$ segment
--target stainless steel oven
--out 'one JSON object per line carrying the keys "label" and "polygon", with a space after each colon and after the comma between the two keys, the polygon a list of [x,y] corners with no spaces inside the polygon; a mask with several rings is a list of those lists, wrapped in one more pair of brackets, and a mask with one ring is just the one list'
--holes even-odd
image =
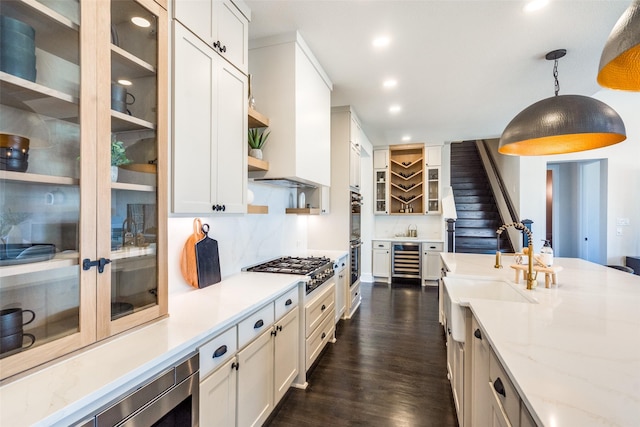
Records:
{"label": "stainless steel oven", "polygon": [[121,426],[142,427],[199,426],[199,358],[197,353],[180,363],[162,372],[143,384],[137,389],[116,402],[90,419],[79,425],[83,427]]}
{"label": "stainless steel oven", "polygon": [[361,215],[362,197],[359,193],[351,192],[351,204],[350,227],[350,241],[361,240]]}

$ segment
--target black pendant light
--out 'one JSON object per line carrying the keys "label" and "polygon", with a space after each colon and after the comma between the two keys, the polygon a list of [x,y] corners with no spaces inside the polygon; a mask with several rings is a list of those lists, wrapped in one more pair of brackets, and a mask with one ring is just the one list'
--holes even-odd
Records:
{"label": "black pendant light", "polygon": [[579,95],[559,95],[559,86],[557,69],[558,59],[566,55],[566,49],[559,49],[548,53],[545,59],[554,61],[555,96],[540,101],[528,107],[518,114],[506,127],[500,139],[498,151],[503,154],[525,156],[547,155],[569,153],[604,147],[626,140],[625,126],[618,114],[606,104],[593,98]]}
{"label": "black pendant light", "polygon": [[632,91],[640,91],[640,0],[636,0],[626,10],[615,25],[607,41],[601,56],[597,80],[600,85],[608,88]]}

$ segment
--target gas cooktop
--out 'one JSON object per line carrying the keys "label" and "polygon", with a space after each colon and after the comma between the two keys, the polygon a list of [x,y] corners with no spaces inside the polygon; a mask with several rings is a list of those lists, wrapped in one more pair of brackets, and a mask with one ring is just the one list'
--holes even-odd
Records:
{"label": "gas cooktop", "polygon": [[307,275],[324,266],[331,263],[330,259],[326,257],[281,257],[246,269],[246,271],[259,272],[283,273],[290,274]]}
{"label": "gas cooktop", "polygon": [[280,257],[242,270],[253,272],[281,273],[288,274],[304,275],[310,278],[306,283],[306,293],[307,295],[327,281],[334,275],[333,264],[331,260],[327,257]]}

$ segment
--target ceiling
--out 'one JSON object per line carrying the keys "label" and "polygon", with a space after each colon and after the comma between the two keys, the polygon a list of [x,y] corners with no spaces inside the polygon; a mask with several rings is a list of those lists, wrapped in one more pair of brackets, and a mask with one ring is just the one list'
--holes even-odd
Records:
{"label": "ceiling", "polygon": [[[364,130],[374,146],[408,143],[401,138],[408,134],[411,142],[440,142],[499,137],[510,120],[526,106],[554,95],[553,62],[544,60],[545,53],[558,48],[567,48],[567,55],[559,61],[560,94],[594,95],[599,89],[596,78],[601,51],[613,26],[629,4],[630,0],[553,0],[543,9],[530,14],[523,11],[524,0],[472,1],[444,0],[244,0],[252,11],[249,40],[298,30],[333,82],[332,106],[351,105],[360,119]],[[371,41],[378,35],[388,35],[392,42],[385,48],[374,48]],[[396,78],[398,85],[387,90],[381,85],[386,78]],[[395,115],[388,112],[392,104],[400,105],[402,110]]]}

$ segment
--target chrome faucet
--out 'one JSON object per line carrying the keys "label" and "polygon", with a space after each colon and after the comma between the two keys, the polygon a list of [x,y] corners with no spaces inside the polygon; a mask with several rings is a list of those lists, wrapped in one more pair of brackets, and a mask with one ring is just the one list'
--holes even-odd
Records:
{"label": "chrome faucet", "polygon": [[527,281],[527,290],[533,290],[537,277],[537,271],[534,275],[533,268],[533,262],[534,254],[532,241],[534,240],[531,232],[522,222],[512,222],[514,223],[504,224],[496,230],[497,236],[497,242],[496,261],[495,268],[502,268],[500,261],[500,236],[503,231],[510,227],[513,227],[526,233],[528,237],[528,270],[526,279]]}

